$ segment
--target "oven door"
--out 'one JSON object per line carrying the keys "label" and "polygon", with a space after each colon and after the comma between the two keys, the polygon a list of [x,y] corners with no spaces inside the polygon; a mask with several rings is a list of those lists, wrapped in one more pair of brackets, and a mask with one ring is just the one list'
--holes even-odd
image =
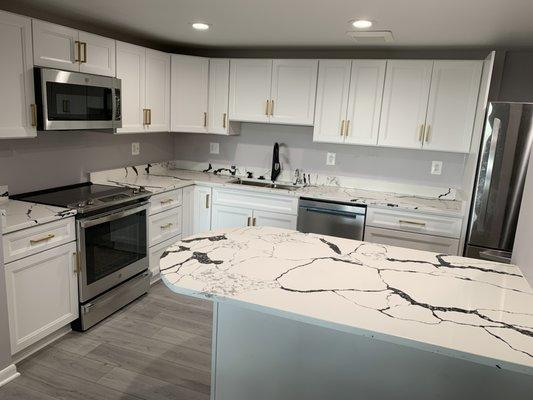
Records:
{"label": "oven door", "polygon": [[38,113],[38,130],[68,130],[91,129],[112,129],[121,127],[120,98],[121,81],[115,78],[51,69],[41,68],[36,70],[36,87],[40,92],[37,97],[40,101]]}
{"label": "oven door", "polygon": [[147,212],[149,205],[146,203],[141,206],[137,205],[79,220],[77,225],[80,260],[79,288],[80,302],[85,302],[91,299],[148,268],[148,245]]}

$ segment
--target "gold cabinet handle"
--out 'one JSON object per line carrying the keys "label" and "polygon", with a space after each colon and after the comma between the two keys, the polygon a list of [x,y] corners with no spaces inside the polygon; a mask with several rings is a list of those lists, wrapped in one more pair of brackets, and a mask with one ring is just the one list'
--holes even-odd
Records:
{"label": "gold cabinet handle", "polygon": [[223,116],[223,128],[226,128],[227,126],[227,113],[224,113]]}
{"label": "gold cabinet handle", "polygon": [[341,137],[344,136],[345,122],[347,121],[343,120],[342,119],[340,130],[340,135]]}
{"label": "gold cabinet handle", "polygon": [[147,110],[148,114],[148,124],[151,125],[152,123],[152,118],[151,109],[149,109]]}
{"label": "gold cabinet handle", "polygon": [[80,61],[80,63],[87,63],[87,44],[88,43],[84,42],[79,43],[83,46],[83,60]]}
{"label": "gold cabinet handle", "polygon": [[270,100],[267,100],[266,103],[266,109],[265,113],[268,117],[269,116],[270,104]]}
{"label": "gold cabinet handle", "polygon": [[147,125],[147,109],[143,109],[143,125]]}
{"label": "gold cabinet handle", "polygon": [[412,225],[421,226],[421,227],[426,226],[426,224],[425,222],[421,222],[408,220],[399,220],[399,223],[402,224],[408,224]]}
{"label": "gold cabinet handle", "polygon": [[166,199],[160,200],[160,202],[162,205],[170,203],[174,202],[173,201],[173,199],[171,198]]}
{"label": "gold cabinet handle", "polygon": [[252,217],[248,217],[247,220],[247,226],[251,226],[251,221]]}
{"label": "gold cabinet handle", "polygon": [[419,129],[418,140],[421,142],[423,142],[424,134],[424,125],[426,124],[421,124]]}
{"label": "gold cabinet handle", "polygon": [[160,228],[163,229],[171,228],[173,224],[169,222],[170,223],[164,224],[166,225],[161,225]]}
{"label": "gold cabinet handle", "polygon": [[207,127],[207,112],[204,112],[204,127]]}
{"label": "gold cabinet handle", "polygon": [[75,262],[74,271],[72,271],[76,274],[79,274],[81,271],[81,260],[80,253],[78,252],[73,252],[73,256],[75,257]]}
{"label": "gold cabinet handle", "polygon": [[37,117],[36,104],[32,104],[30,105],[31,117],[31,126],[36,127],[37,125]]}
{"label": "gold cabinet handle", "polygon": [[30,244],[37,244],[42,242],[47,241],[55,237],[55,234],[48,234],[47,236],[37,239],[30,239]]}
{"label": "gold cabinet handle", "polygon": [[[79,41],[75,41],[75,57],[74,62],[77,63],[81,63],[81,42]],[[77,51],[77,56],[76,54]]]}
{"label": "gold cabinet handle", "polygon": [[252,226],[256,226],[256,219],[254,216],[252,219]]}
{"label": "gold cabinet handle", "polygon": [[426,143],[429,142],[430,132],[430,127],[431,127],[429,123],[426,127],[424,138],[424,140]]}
{"label": "gold cabinet handle", "polygon": [[208,194],[206,194],[206,199],[205,208],[208,209],[210,205],[210,195]]}
{"label": "gold cabinet handle", "polygon": [[270,116],[273,116],[274,108],[274,100],[271,100],[270,103]]}
{"label": "gold cabinet handle", "polygon": [[346,138],[348,136],[349,128],[350,120],[346,120],[345,127],[345,129],[344,134]]}

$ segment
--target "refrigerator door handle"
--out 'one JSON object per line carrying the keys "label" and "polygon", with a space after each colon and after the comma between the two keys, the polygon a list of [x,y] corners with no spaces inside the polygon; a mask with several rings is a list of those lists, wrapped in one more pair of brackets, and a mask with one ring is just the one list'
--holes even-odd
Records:
{"label": "refrigerator door handle", "polygon": [[506,251],[496,250],[484,250],[479,252],[479,254],[480,258],[496,262],[510,264],[511,262],[511,253]]}

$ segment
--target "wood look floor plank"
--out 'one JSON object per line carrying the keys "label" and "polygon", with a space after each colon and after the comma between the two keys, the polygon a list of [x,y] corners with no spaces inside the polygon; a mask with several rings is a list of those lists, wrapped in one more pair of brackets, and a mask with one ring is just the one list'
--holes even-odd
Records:
{"label": "wood look floor plank", "polygon": [[0,388],[0,399],[5,400],[57,400],[57,398],[48,395],[41,392],[36,391],[27,387],[19,385],[16,381],[11,382]]}
{"label": "wood look floor plank", "polygon": [[101,342],[91,339],[83,333],[77,332],[70,332],[51,345],[51,347],[58,348],[65,351],[83,356],[102,343]]}
{"label": "wood look floor plank", "polygon": [[184,331],[171,328],[167,327],[162,327],[153,337],[154,339],[163,341],[169,343],[171,343],[190,348],[207,353],[211,356],[211,338],[207,338]]}
{"label": "wood look floor plank", "polygon": [[189,319],[183,318],[178,314],[163,312],[153,318],[152,322],[157,324],[175,329],[184,331],[201,336],[201,337],[210,338],[212,337],[212,324],[207,324]]}
{"label": "wood look floor plank", "polygon": [[208,310],[191,305],[177,302],[167,299],[161,299],[149,298],[147,307],[151,307],[154,309],[167,313],[176,313],[181,316],[181,318],[189,319],[207,324],[212,324],[213,313],[212,310]]}
{"label": "wood look floor plank", "polygon": [[172,400],[176,399],[185,400],[209,400],[209,395],[154,378],[141,374],[133,372],[117,367],[100,379],[99,383],[110,388],[148,400]]}

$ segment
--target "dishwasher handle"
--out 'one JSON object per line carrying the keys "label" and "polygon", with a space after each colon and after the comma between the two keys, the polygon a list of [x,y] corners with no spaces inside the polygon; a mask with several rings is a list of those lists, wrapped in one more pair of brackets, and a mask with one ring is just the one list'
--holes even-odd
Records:
{"label": "dishwasher handle", "polygon": [[356,218],[359,216],[364,216],[364,214],[360,213],[350,212],[335,210],[321,208],[309,207],[305,207],[304,209],[309,212],[314,212],[333,215],[343,216],[351,218]]}

